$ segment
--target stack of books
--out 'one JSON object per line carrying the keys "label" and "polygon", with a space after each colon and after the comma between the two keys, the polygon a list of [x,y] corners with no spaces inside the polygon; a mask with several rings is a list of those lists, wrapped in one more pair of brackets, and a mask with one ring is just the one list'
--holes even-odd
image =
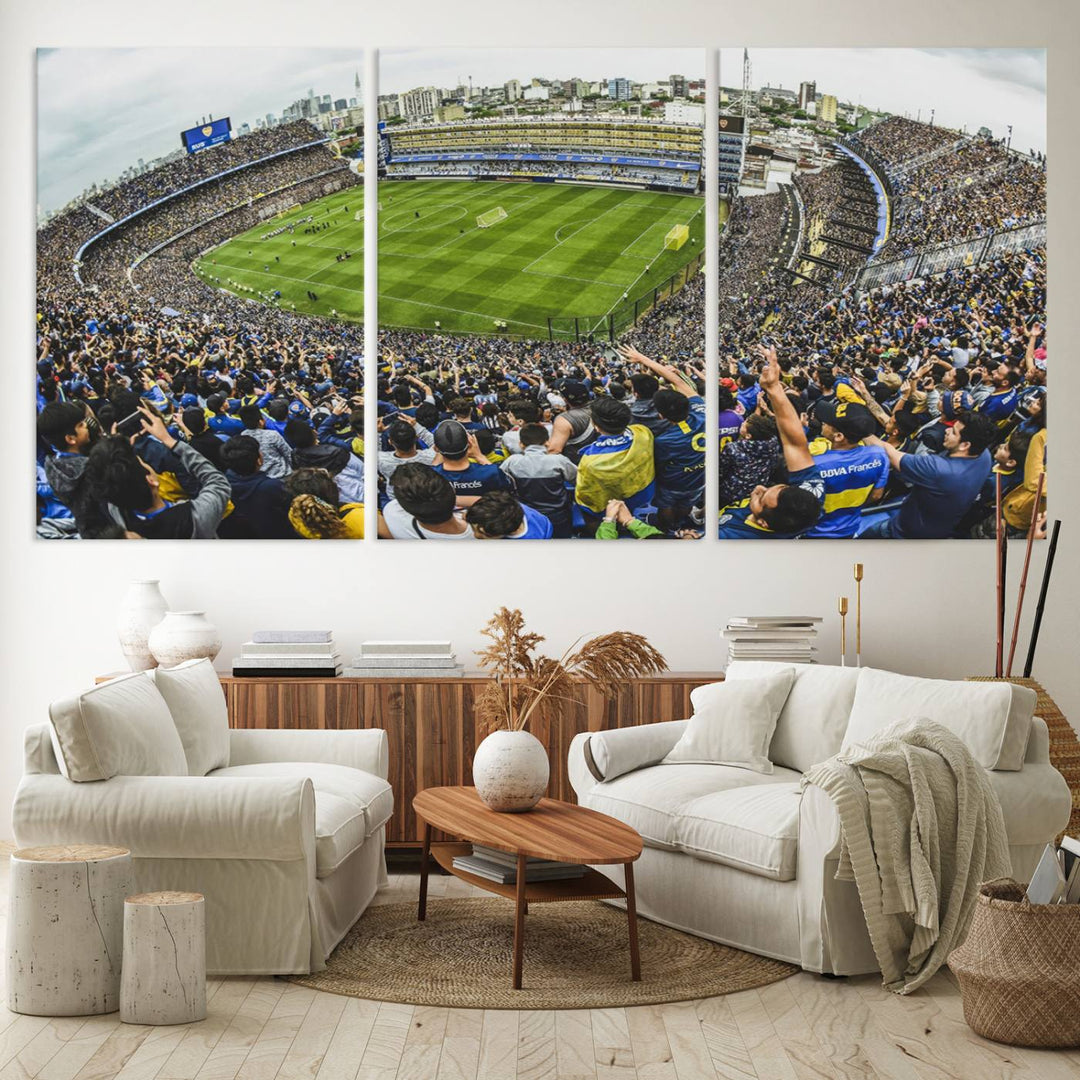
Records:
{"label": "stack of books", "polygon": [[1047,845],[1027,888],[1027,899],[1032,904],[1080,903],[1080,841],[1068,836],[1063,836],[1059,847]]}
{"label": "stack of books", "polygon": [[336,677],[342,674],[342,661],[330,631],[278,630],[255,632],[251,641],[243,643],[240,657],[233,659],[233,675],[241,677]]}
{"label": "stack of books", "polygon": [[360,653],[346,670],[346,675],[353,677],[394,677],[398,678],[459,677],[463,674],[463,665],[457,663],[450,641],[369,640],[362,643]]}
{"label": "stack of books", "polygon": [[[478,844],[472,844],[472,855],[457,855],[452,862],[454,867],[484,879],[504,884],[516,884],[517,868],[517,855]],[[577,864],[570,864],[529,857],[527,861],[526,882],[578,879],[584,876],[587,867]]]}
{"label": "stack of books", "polygon": [[722,633],[728,644],[728,661],[749,660],[803,664],[814,663],[814,644],[817,634],[816,624],[822,621],[821,617],[776,615],[731,618]]}

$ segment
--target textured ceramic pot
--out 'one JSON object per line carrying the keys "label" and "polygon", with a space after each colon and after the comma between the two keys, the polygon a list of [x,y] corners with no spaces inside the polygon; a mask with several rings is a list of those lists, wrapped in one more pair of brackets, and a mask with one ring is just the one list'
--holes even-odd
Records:
{"label": "textured ceramic pot", "polygon": [[207,658],[213,661],[219,653],[222,643],[219,633],[202,611],[168,611],[161,622],[151,631],[149,638],[150,651],[161,666],[172,667],[189,660]]}
{"label": "textured ceramic pot", "polygon": [[158,662],[149,650],[148,639],[150,632],[163,618],[169,606],[160,591],[157,578],[131,582],[119,609],[116,625],[122,651],[129,668],[134,671],[146,670],[156,667]]}
{"label": "textured ceramic pot", "polygon": [[473,780],[480,798],[491,809],[502,812],[521,812],[531,809],[546,793],[549,777],[549,763],[547,753],[542,743],[527,731],[498,730],[486,737],[477,748],[473,760]]}

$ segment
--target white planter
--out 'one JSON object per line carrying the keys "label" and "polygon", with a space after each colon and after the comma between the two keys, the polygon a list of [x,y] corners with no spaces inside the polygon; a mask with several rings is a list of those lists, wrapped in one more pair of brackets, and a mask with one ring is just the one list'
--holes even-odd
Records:
{"label": "white planter", "polygon": [[503,812],[521,812],[531,809],[546,793],[549,777],[549,763],[547,753],[542,743],[527,731],[498,730],[486,737],[477,748],[473,760],[473,780],[480,798],[491,809]]}
{"label": "white planter", "polygon": [[170,610],[149,635],[149,648],[158,663],[164,667],[172,667],[189,660],[207,658],[213,661],[219,653],[222,643],[219,633],[202,611],[175,612]]}
{"label": "white planter", "polygon": [[132,671],[146,670],[156,667],[158,663],[150,651],[148,644],[149,633],[164,618],[168,605],[159,588],[157,579],[131,581],[118,613],[116,625],[121,648],[128,665]]}

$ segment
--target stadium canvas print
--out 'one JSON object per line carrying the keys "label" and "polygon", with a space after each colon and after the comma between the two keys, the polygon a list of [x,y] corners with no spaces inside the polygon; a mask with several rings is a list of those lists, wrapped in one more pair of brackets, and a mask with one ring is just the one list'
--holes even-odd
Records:
{"label": "stadium canvas print", "polygon": [[363,534],[363,197],[361,58],[358,50],[230,49],[41,49],[38,57],[37,468],[38,535],[47,538],[360,538]]}
{"label": "stadium canvas print", "polygon": [[379,537],[396,539],[696,539],[704,530],[705,456],[703,50],[509,50],[381,50],[379,75]]}
{"label": "stadium canvas print", "polygon": [[1041,50],[725,49],[721,51],[720,180],[723,227],[719,263],[720,539],[809,537],[911,539],[1043,535],[1044,527],[1047,398],[1045,53]]}

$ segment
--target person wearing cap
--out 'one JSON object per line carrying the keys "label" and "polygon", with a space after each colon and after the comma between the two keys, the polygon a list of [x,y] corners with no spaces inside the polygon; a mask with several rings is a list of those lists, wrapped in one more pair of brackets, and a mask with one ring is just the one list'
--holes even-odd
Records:
{"label": "person wearing cap", "polygon": [[435,471],[447,479],[456,493],[458,507],[468,507],[488,491],[505,490],[510,483],[499,467],[488,462],[476,442],[475,436],[456,420],[446,420],[439,424],[434,434],[435,449],[441,457],[434,466]]}
{"label": "person wearing cap", "polygon": [[760,376],[760,384],[773,410],[788,474],[787,483],[756,486],[747,498],[722,508],[719,520],[720,539],[789,538],[799,536],[816,524],[821,514],[824,485],[816,460],[811,454],[802,422],[784,388],[775,347],[759,346],[756,351],[766,361]]}
{"label": "person wearing cap", "polygon": [[862,439],[878,430],[869,408],[862,404],[836,399],[819,402],[815,415],[822,424],[822,434],[831,447],[815,458],[824,483],[824,496],[821,519],[805,535],[810,538],[849,538],[856,535],[860,523],[862,507],[881,500],[888,482],[890,469],[887,456],[880,447],[867,446]]}

